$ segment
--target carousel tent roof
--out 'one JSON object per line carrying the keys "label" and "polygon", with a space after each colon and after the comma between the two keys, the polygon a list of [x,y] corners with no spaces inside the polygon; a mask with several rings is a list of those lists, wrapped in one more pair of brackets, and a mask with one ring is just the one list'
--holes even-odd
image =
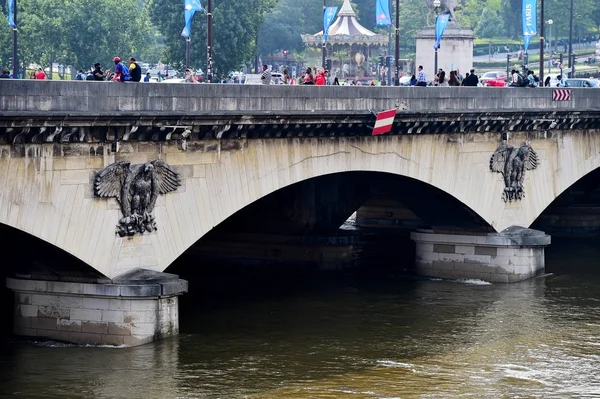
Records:
{"label": "carousel tent roof", "polygon": [[[327,42],[331,44],[364,44],[387,45],[389,40],[387,35],[376,34],[361,25],[356,18],[356,15],[351,5],[349,0],[345,0],[338,13],[337,17],[328,30],[328,37]],[[316,45],[322,45],[323,30],[313,35],[307,34],[301,35],[303,41],[307,46]]]}

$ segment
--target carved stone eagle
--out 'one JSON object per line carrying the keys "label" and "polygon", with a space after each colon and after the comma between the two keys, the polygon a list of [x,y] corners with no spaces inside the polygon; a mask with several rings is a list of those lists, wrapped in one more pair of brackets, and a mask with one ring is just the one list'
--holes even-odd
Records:
{"label": "carved stone eagle", "polygon": [[115,197],[119,203],[123,216],[117,226],[117,233],[120,237],[137,233],[151,232],[157,229],[154,217],[152,213],[159,194],[165,194],[176,190],[182,184],[178,173],[162,160],[156,160],[147,163],[131,165],[129,161],[119,161],[108,166],[96,175],[94,183],[94,193],[100,197]]}
{"label": "carved stone eagle", "polygon": [[493,154],[490,161],[490,169],[494,172],[502,173],[504,179],[505,187],[502,198],[506,202],[514,200],[521,200],[524,196],[523,183],[525,170],[532,170],[536,168],[538,164],[538,157],[536,152],[528,145],[524,145],[520,147],[514,147],[509,145],[503,144]]}
{"label": "carved stone eagle", "polygon": [[[441,12],[448,12],[451,16],[451,20],[457,23],[455,11],[460,8],[460,0],[441,0],[439,8]],[[427,22],[427,26],[430,26],[430,18],[434,17],[436,12],[436,8],[434,4],[434,0],[425,0],[425,3],[429,11],[426,17]]]}

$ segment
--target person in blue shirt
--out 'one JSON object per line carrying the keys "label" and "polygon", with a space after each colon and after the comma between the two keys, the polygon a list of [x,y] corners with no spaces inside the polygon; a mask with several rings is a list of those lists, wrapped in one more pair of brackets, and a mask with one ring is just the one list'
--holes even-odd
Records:
{"label": "person in blue shirt", "polygon": [[150,78],[151,76],[150,72],[147,72],[143,80],[145,82],[150,82]]}
{"label": "person in blue shirt", "polygon": [[417,81],[416,86],[420,86],[425,87],[427,86],[427,76],[423,69],[423,66],[420,65],[418,68]]}

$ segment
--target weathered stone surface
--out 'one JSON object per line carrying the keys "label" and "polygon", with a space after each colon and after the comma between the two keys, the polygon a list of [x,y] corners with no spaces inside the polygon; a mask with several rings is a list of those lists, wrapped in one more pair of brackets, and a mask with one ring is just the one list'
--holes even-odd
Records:
{"label": "weathered stone surface", "polygon": [[[91,288],[92,284],[86,284],[74,282],[62,282],[58,284],[46,284],[48,291],[39,291],[42,281],[35,280],[7,278],[7,286],[17,287],[25,292],[14,289],[15,295],[14,333],[83,344],[129,345],[139,345],[153,340],[178,334],[178,299],[177,295],[187,290],[187,282],[179,279],[177,275],[158,273],[147,273],[143,271],[135,271],[123,280],[135,285],[107,284],[111,289]],[[164,291],[174,291],[173,295],[161,293],[163,289],[160,281],[164,281],[167,287]],[[121,295],[122,291],[126,294],[133,294],[132,287],[143,296],[131,296]],[[86,285],[89,292],[94,292],[93,296],[81,292]],[[26,292],[35,292],[32,296]],[[151,281],[146,286],[144,281]],[[103,292],[108,295],[98,295]]]}
{"label": "weathered stone surface", "polygon": [[[512,228],[507,231],[496,234],[478,235],[454,234],[438,234],[430,230],[421,230],[411,233],[411,237],[416,243],[416,270],[418,274],[431,277],[479,279],[491,282],[506,283],[525,280],[544,272],[544,245],[550,244],[550,237],[539,231],[519,228]],[[448,253],[451,248],[460,249],[460,253]],[[532,245],[524,246],[525,241]]]}
{"label": "weathered stone surface", "polygon": [[[93,144],[85,144],[79,155],[63,156],[61,144],[41,145],[45,170],[28,170],[26,158],[0,157],[0,170],[12,171],[6,187],[0,187],[0,222],[28,232],[61,248],[91,265],[104,275],[113,278],[142,265],[160,272],[207,232],[242,208],[287,185],[322,175],[355,170],[391,173],[409,177],[437,187],[457,198],[499,232],[512,225],[529,226],[556,196],[586,174],[600,166],[600,155],[589,150],[600,147],[600,135],[593,130],[567,131],[549,137],[540,132],[511,133],[509,142],[517,146],[528,140],[538,153],[540,160],[538,168],[528,173],[524,181],[527,194],[517,207],[504,203],[500,197],[503,183],[500,175],[489,171],[489,158],[499,145],[500,135],[495,133],[463,134],[452,143],[443,134],[413,135],[398,135],[383,137],[349,137],[239,140],[241,149],[229,145],[227,152],[220,149],[227,141],[198,141],[196,152],[182,151],[175,145],[149,144],[141,148],[139,143],[131,143],[134,153],[118,153],[106,157],[105,166],[113,162],[115,157],[125,160],[139,154],[156,159],[172,155],[182,169],[185,190],[164,195],[157,202],[155,213],[158,225],[171,226],[128,248],[127,241],[115,235],[114,225],[104,221],[119,219],[117,204],[90,198],[90,175],[99,170],[90,168],[89,159],[105,159],[90,154]],[[529,91],[527,101],[534,100],[546,107],[551,105],[540,92]],[[114,295],[121,295],[110,285],[84,285],[83,292],[91,294],[90,289],[112,290]],[[77,185],[75,180],[65,181],[62,172],[78,172],[85,182]],[[442,101],[436,90],[422,91],[423,100]],[[537,245],[533,236],[525,235],[521,238],[522,245]],[[376,101],[389,101],[392,97],[383,88]],[[500,243],[515,237],[508,233],[503,237],[495,237]],[[445,244],[463,246],[459,239]],[[67,169],[67,158],[70,167],[80,167],[84,169]],[[38,223],[47,219],[57,223]],[[443,162],[437,154],[444,154]]]}

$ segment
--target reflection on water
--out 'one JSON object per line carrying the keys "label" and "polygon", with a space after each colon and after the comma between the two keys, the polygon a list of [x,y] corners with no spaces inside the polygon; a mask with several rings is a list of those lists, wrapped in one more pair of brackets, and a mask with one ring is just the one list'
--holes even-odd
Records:
{"label": "reflection on water", "polygon": [[6,342],[0,361],[0,395],[4,397],[52,398],[456,398],[600,398],[600,273],[597,248],[580,242],[553,245],[547,256],[547,270],[555,274],[512,285],[488,285],[391,277],[375,278],[314,275],[310,277],[273,281],[256,279],[241,285],[230,278],[204,283],[216,287],[210,296],[190,293],[182,302],[180,337],[134,348],[121,349],[42,346],[28,343]]}

